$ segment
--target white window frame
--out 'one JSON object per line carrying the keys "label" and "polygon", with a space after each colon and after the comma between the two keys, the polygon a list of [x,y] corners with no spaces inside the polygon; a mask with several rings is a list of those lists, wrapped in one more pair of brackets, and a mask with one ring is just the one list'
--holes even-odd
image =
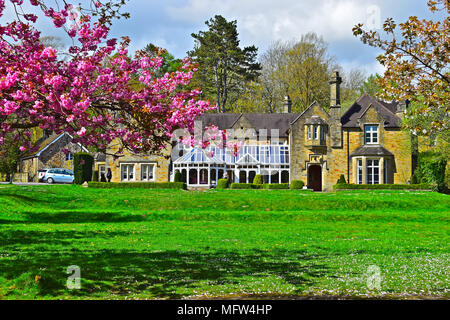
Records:
{"label": "white window frame", "polygon": [[[380,158],[369,158],[371,159],[366,159],[366,183],[369,184],[380,184]],[[375,178],[375,169],[378,169],[378,180],[376,183]],[[377,165],[375,165],[375,161],[379,161]],[[371,177],[371,179],[368,178]]]}
{"label": "white window frame", "polygon": [[309,125],[307,127],[307,136],[310,141],[312,138],[312,127],[313,126]]}
{"label": "white window frame", "polygon": [[66,161],[70,161],[73,160],[73,153],[69,152],[68,152],[65,157]]}
{"label": "white window frame", "polygon": [[[364,143],[367,144],[379,144],[379,125],[377,124],[365,124],[364,127]],[[374,134],[376,134],[376,141],[374,141]],[[372,130],[375,126],[376,130]]]}
{"label": "white window frame", "polygon": [[[136,181],[136,163],[121,163],[120,166],[120,181]],[[122,167],[125,166],[127,166],[127,178],[125,179],[123,179],[123,171]],[[129,177],[129,172],[128,167],[131,166],[133,167],[133,177],[131,180]]]}
{"label": "white window frame", "polygon": [[319,130],[320,126],[316,125],[315,127],[314,125],[314,140],[318,140],[319,138]]}
{"label": "white window frame", "polygon": [[[141,172],[141,181],[154,181],[155,179],[155,164],[153,163],[141,163],[141,168],[140,166]],[[149,174],[150,170],[146,169],[147,179],[143,179],[144,168],[146,168],[147,167],[151,167],[151,174],[152,178],[150,180],[149,178]]]}
{"label": "white window frame", "polygon": [[363,182],[363,159],[361,158],[357,158],[356,161],[357,168],[356,173],[356,179],[357,184],[362,184]]}

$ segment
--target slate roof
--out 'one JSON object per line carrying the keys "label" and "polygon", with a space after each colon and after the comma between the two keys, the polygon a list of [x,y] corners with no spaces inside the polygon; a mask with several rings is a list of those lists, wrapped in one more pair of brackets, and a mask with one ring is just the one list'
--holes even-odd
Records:
{"label": "slate roof", "polygon": [[383,147],[379,145],[363,145],[355,150],[350,156],[352,157],[355,156],[393,156],[393,154]]}
{"label": "slate roof", "polygon": [[376,99],[372,97],[367,94],[363,94],[360,98],[358,98],[354,104],[345,112],[341,118],[341,122],[343,127],[352,128],[359,127],[358,121],[362,115],[366,112],[370,105],[372,105],[384,119],[385,123],[384,127],[391,128],[397,128],[401,127],[401,120],[395,113],[400,102],[386,102]]}
{"label": "slate roof", "polygon": [[204,114],[195,120],[201,120],[203,127],[205,127],[212,124],[217,126],[220,130],[229,129],[242,117],[246,118],[254,129],[258,132],[262,129],[267,129],[268,136],[270,136],[270,129],[279,129],[279,137],[287,137],[291,122],[300,114],[296,113],[248,113],[238,114]]}
{"label": "slate roof", "polygon": [[314,115],[306,121],[305,124],[318,125],[325,125],[327,124],[325,120],[316,115]]}
{"label": "slate roof", "polygon": [[27,152],[23,154],[22,158],[29,158],[38,157],[41,153],[44,150],[49,146],[64,136],[65,133],[59,134],[52,133],[51,135],[45,138],[42,138],[38,140],[35,144],[35,145],[40,147],[35,151],[33,152]]}

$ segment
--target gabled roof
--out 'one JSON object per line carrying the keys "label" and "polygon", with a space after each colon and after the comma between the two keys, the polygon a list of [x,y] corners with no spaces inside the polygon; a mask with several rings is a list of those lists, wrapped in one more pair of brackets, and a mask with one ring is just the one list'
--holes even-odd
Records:
{"label": "gabled roof", "polygon": [[393,154],[383,147],[379,145],[363,145],[358,148],[350,155],[351,157],[356,156],[393,156]]}
{"label": "gabled roof", "polygon": [[360,126],[358,121],[364,114],[371,105],[372,105],[385,121],[384,127],[393,128],[397,128],[401,127],[401,120],[395,113],[397,109],[399,102],[386,102],[376,99],[365,93],[359,98],[356,101],[343,115],[341,118],[342,127],[353,128]]}
{"label": "gabled roof", "polygon": [[[32,158],[37,157],[39,157],[43,151],[44,151],[53,144],[62,138],[66,135],[70,137],[72,139],[73,137],[69,134],[65,132],[64,132],[60,134],[59,135],[54,133],[49,136],[49,137],[42,139],[38,140],[36,143],[39,147],[36,151],[28,153],[25,153],[22,157],[22,159]],[[89,151],[83,146],[79,143],[78,144],[85,152]]]}
{"label": "gabled roof", "polygon": [[263,129],[267,129],[267,135],[270,136],[270,129],[279,129],[279,137],[287,137],[287,133],[290,127],[290,123],[300,114],[296,113],[244,113],[242,114],[204,114],[196,119],[203,121],[203,128],[212,124],[217,126],[220,130],[229,129],[242,117],[245,117],[250,123],[253,128],[259,133],[259,130]]}

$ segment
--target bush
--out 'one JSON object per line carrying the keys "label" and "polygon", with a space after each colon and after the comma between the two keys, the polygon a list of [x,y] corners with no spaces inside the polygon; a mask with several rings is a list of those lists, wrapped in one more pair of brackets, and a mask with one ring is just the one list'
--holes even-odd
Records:
{"label": "bush", "polygon": [[174,182],[181,182],[182,180],[182,176],[180,171],[178,170],[176,170],[174,178]]}
{"label": "bush", "polygon": [[346,184],[346,182],[345,178],[343,174],[341,174],[337,182],[337,184]]}
{"label": "bush", "polygon": [[228,179],[219,179],[217,185],[216,189],[227,189],[228,187]]}
{"label": "bush", "polygon": [[79,153],[75,153],[73,162],[74,170],[74,184],[82,184],[87,181],[88,182],[92,180],[94,159],[92,155],[88,153],[81,152]]}
{"label": "bush", "polygon": [[430,184],[337,184],[333,186],[333,190],[359,190],[357,189],[364,190],[431,190]]}
{"label": "bush", "polygon": [[418,160],[417,167],[411,179],[412,183],[425,184],[429,184],[436,190],[440,192],[445,192],[447,188],[445,182],[445,174],[447,163],[447,159],[442,154],[434,152],[423,152],[419,154]]}
{"label": "bush", "polygon": [[127,182],[111,183],[97,182],[91,181],[89,183],[89,187],[96,188],[102,188],[106,189],[113,188],[121,188],[123,189],[132,188],[159,189],[180,189],[187,190],[187,185],[182,182]]}
{"label": "bush", "polygon": [[95,181],[99,181],[99,171],[97,170],[96,169],[93,173],[93,175],[92,180]]}
{"label": "bush", "polygon": [[260,174],[256,174],[253,181],[253,184],[258,185],[264,184],[263,183],[262,175]]}
{"label": "bush", "polygon": [[253,184],[241,183],[232,183],[231,185],[231,189],[252,189]]}
{"label": "bush", "polygon": [[450,162],[447,162],[445,173],[444,182],[446,188],[446,192],[448,193],[450,189]]}
{"label": "bush", "polygon": [[263,187],[265,189],[289,189],[289,187],[290,187],[288,183],[282,183],[278,184],[264,184]]}
{"label": "bush", "polygon": [[304,182],[301,180],[294,180],[292,181],[291,182],[290,189],[302,189],[304,185]]}

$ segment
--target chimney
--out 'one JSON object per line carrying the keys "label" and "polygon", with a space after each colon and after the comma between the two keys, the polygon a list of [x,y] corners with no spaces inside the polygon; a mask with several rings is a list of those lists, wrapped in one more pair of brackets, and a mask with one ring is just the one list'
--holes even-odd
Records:
{"label": "chimney", "polygon": [[339,75],[339,71],[335,71],[332,76],[329,82],[330,86],[330,107],[340,107],[340,84],[342,83],[342,79]]}
{"label": "chimney", "polygon": [[289,96],[290,95],[286,95],[284,99],[283,106],[283,113],[291,113],[292,102]]}
{"label": "chimney", "polygon": [[329,111],[331,119],[330,128],[331,147],[342,147],[342,133],[341,116],[340,93],[340,84],[342,83],[342,79],[339,75],[339,71],[334,71],[329,82],[330,86],[330,111]]}

